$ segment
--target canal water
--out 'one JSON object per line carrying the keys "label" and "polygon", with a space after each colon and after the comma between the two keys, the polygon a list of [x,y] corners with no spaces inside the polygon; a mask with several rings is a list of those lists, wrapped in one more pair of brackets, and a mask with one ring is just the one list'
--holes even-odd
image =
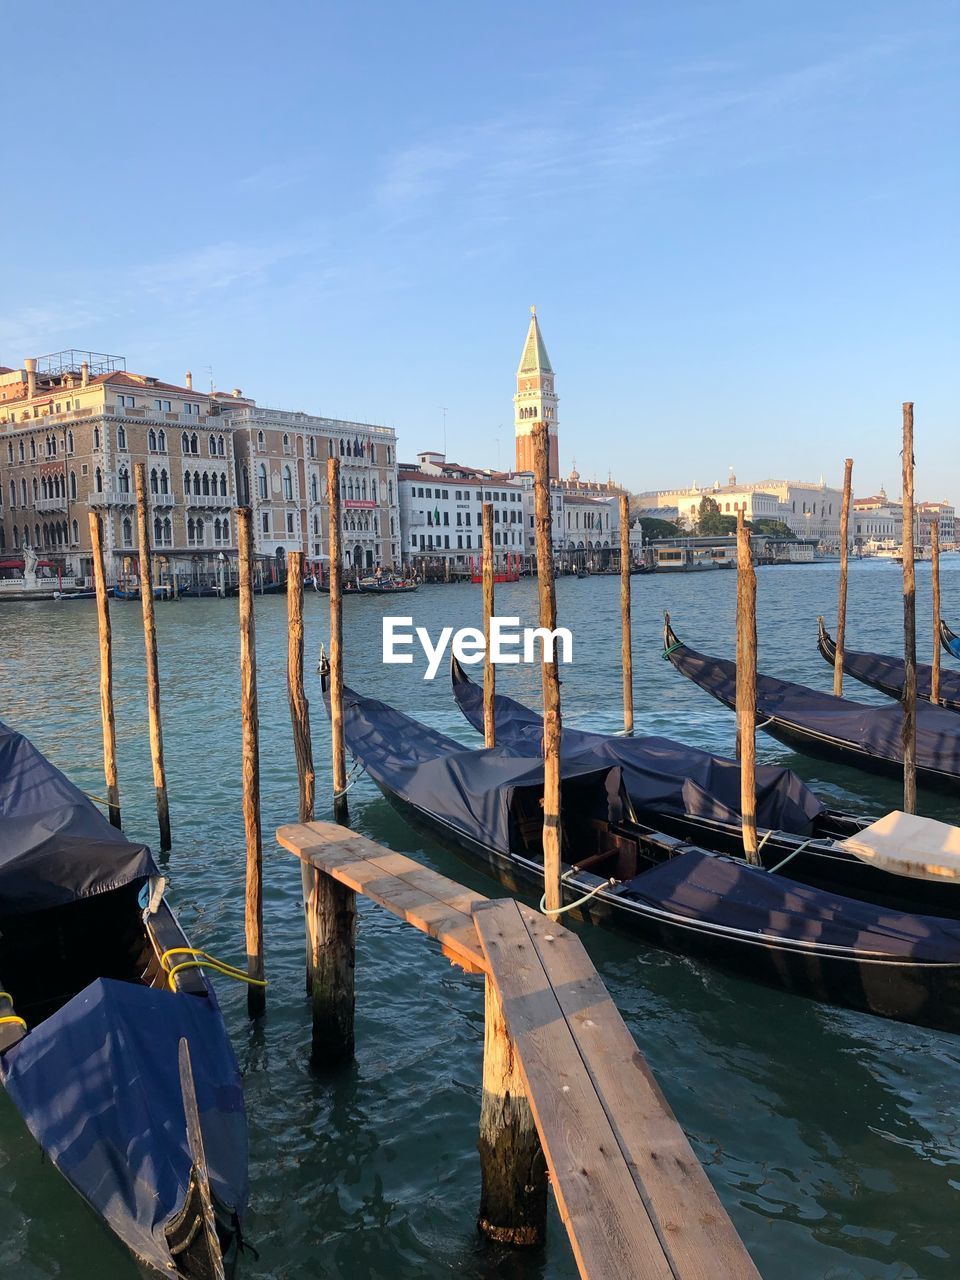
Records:
{"label": "canal water", "polygon": [[[303,992],[303,933],[298,866],[273,840],[275,826],[296,819],[297,789],[285,689],[285,598],[265,597],[256,607],[261,715],[268,1016],[260,1026],[247,1023],[243,987],[216,980],[244,1076],[251,1145],[250,1239],[260,1253],[242,1264],[248,1279],[567,1278],[576,1272],[556,1214],[544,1252],[511,1257],[478,1242],[473,1226],[478,1194],[476,1141],[482,1040],[482,985],[449,965],[423,937],[364,902],[359,923],[356,1063],[330,1076],[313,1075],[307,1064],[311,1026]],[[960,1271],[960,1039],[804,1001],[725,976],[698,964],[588,928],[583,936],[593,958],[766,1280],[955,1280]],[[165,741],[174,841],[168,866],[173,904],[195,945],[242,963],[244,846],[241,820],[236,601],[192,600],[157,607]],[[0,718],[22,730],[82,787],[102,794],[95,610],[91,602],[0,605]],[[679,635],[706,652],[732,656],[735,574],[720,572],[633,578],[637,728],[730,754],[734,717],[661,661],[660,618],[668,607]],[[0,1269],[17,1279],[123,1280],[138,1269],[38,1152],[8,1100],[0,1097]],[[445,672],[427,684],[421,655],[411,667],[381,665],[381,616],[408,613],[435,636],[442,627],[478,624],[479,587],[435,586],[394,600],[345,600],[345,663],[348,682],[471,744],[479,742],[454,709]],[[559,581],[559,620],[574,632],[574,663],[563,671],[563,718],[572,725],[616,732],[621,722],[617,578]],[[816,615],[836,615],[836,564],[758,570],[760,670],[830,690],[831,673],[816,650]],[[113,607],[121,796],[127,833],[155,844],[139,605],[116,602]],[[888,563],[851,565],[848,647],[896,652],[901,639],[900,574]],[[484,876],[409,830],[362,775],[348,796],[357,829],[487,893],[498,891]],[[898,806],[897,785],[793,755],[761,734],[761,758],[789,764],[834,804],[869,814]],[[305,604],[314,744],[321,781],[318,817],[329,813],[328,730],[312,666],[327,629],[327,597],[309,595]],[[498,611],[535,625],[536,586],[528,581],[498,588]],[[960,555],[943,561],[944,615],[956,626],[960,619]],[[538,702],[537,670],[501,668],[500,690]],[[930,569],[918,567],[921,657],[930,660]],[[920,796],[924,813],[960,822],[960,798]],[[873,703],[883,698],[851,683],[848,694]]]}

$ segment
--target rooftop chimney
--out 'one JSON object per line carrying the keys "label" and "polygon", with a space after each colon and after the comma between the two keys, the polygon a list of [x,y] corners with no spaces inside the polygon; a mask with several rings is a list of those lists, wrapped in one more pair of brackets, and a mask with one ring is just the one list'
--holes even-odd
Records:
{"label": "rooftop chimney", "polygon": [[87,361],[83,361],[81,364],[81,386],[84,387],[88,384],[89,376],[89,365]]}
{"label": "rooftop chimney", "polygon": [[24,361],[24,367],[27,374],[28,397],[33,398],[36,394],[36,359],[27,357]]}
{"label": "rooftop chimney", "polygon": [[193,388],[192,375],[192,371],[187,371],[185,375],[185,384],[186,388],[192,390]]}

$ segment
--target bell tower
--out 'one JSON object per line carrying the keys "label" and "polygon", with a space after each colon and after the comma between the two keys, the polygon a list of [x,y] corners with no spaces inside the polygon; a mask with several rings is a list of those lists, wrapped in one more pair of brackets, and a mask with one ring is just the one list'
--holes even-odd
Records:
{"label": "bell tower", "polygon": [[559,479],[557,397],[554,390],[554,374],[541,334],[534,305],[531,309],[531,318],[516,377],[517,390],[514,397],[515,411],[516,471],[532,471],[534,463],[532,427],[539,421],[547,422],[549,438],[549,474],[552,479]]}

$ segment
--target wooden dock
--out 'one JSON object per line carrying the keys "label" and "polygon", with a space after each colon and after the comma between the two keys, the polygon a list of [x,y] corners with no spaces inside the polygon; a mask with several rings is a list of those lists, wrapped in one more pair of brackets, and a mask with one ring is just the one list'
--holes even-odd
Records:
{"label": "wooden dock", "polygon": [[[328,878],[352,893],[361,893],[438,942],[443,954],[468,972],[485,974],[487,994],[483,1109],[480,1147],[485,1181],[501,1180],[522,1135],[524,1113],[510,1110],[498,1152],[483,1149],[498,1145],[495,1119],[491,1138],[489,1118],[511,1108],[510,1089],[497,1087],[515,1072],[512,1091],[523,1090],[552,1186],[581,1276],[603,1280],[759,1280],[759,1274],[577,935],[512,899],[490,900],[338,824],[314,822],[279,828],[276,838],[315,876]],[[323,903],[324,895],[316,894],[306,903],[308,941],[331,937],[330,922],[311,921],[312,902]],[[526,1149],[515,1173],[518,1183],[530,1182],[530,1152]],[[519,1243],[540,1238],[527,1224],[514,1235]],[[508,1043],[498,1045],[498,1025],[501,1015]],[[518,1188],[517,1198],[530,1200],[531,1186]],[[523,1213],[537,1213],[528,1202]]]}

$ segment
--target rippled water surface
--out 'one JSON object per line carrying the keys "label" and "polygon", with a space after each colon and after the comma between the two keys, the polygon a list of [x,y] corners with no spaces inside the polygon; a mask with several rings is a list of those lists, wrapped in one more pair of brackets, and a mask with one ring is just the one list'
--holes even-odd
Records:
{"label": "rippled water surface", "polygon": [[[359,928],[356,1063],[332,1076],[318,1077],[307,1068],[310,1028],[303,993],[303,933],[298,866],[272,840],[275,827],[296,817],[297,789],[285,689],[285,599],[266,597],[256,603],[261,719],[268,1016],[251,1027],[240,986],[218,986],[244,1075],[250,1129],[252,1202],[247,1233],[261,1255],[244,1261],[243,1276],[254,1278],[573,1277],[575,1268],[557,1217],[543,1253],[510,1258],[477,1242],[473,1222],[479,1192],[476,1154],[482,1031],[481,982],[450,967],[420,935],[363,902]],[[960,1039],[787,997],[594,929],[583,934],[592,956],[766,1280],[955,1280],[960,1273]],[[158,606],[164,732],[174,840],[169,866],[172,901],[195,945],[236,960],[243,956],[243,834],[240,807],[236,601],[199,600]],[[82,787],[102,793],[95,609],[91,603],[0,605],[0,717],[22,730]],[[139,1274],[126,1254],[40,1155],[8,1100],[0,1100],[0,1268],[19,1279],[119,1280]],[[704,651],[732,656],[735,575],[717,573],[633,578],[637,727],[730,754],[734,717],[661,661],[660,615],[668,607],[679,635]],[[423,683],[423,667],[381,666],[381,617],[386,611],[409,614],[432,631],[479,622],[479,588],[433,586],[399,600],[347,599],[344,626],[347,681],[474,746],[478,740],[454,709],[445,674]],[[613,577],[558,582],[559,620],[575,633],[575,663],[564,670],[563,711],[569,724],[614,731],[620,726],[618,583]],[[816,649],[816,614],[835,615],[837,568],[824,565],[759,570],[760,670],[830,690],[832,676]],[[155,843],[139,605],[113,603],[121,798],[130,836]],[[899,573],[887,564],[853,564],[847,647],[896,652],[901,636]],[[349,795],[357,829],[488,893],[498,891],[483,875],[411,832],[362,775]],[[897,806],[897,785],[800,757],[761,737],[761,756],[793,766],[835,804],[865,813]],[[312,668],[327,628],[326,597],[308,596],[306,610],[314,744],[321,780],[318,816],[328,816],[328,736]],[[498,587],[498,612],[535,622],[535,583]],[[944,558],[943,613],[960,631],[960,560]],[[918,567],[921,658],[930,661],[930,566]],[[500,690],[537,701],[536,669],[501,669]],[[920,795],[923,812],[960,822],[960,798]],[[847,695],[878,703],[882,695],[848,684]]]}

